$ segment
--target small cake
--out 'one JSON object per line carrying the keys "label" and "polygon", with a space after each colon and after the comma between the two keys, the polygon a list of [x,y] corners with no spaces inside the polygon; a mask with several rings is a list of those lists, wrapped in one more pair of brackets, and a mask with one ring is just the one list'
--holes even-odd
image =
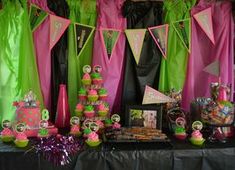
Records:
{"label": "small cake", "polygon": [[75,112],[76,116],[81,117],[83,114],[84,106],[83,105],[79,103],[79,104],[76,105],[76,107]]}
{"label": "small cake", "polygon": [[184,127],[176,127],[175,132],[175,137],[180,140],[185,140],[187,136],[186,132]]}
{"label": "small cake", "polygon": [[80,88],[79,93],[78,91],[78,96],[80,101],[86,101],[87,97],[87,93],[85,88]]}
{"label": "small cake", "polygon": [[87,138],[90,133],[92,132],[90,128],[85,128],[83,132],[83,137]]}
{"label": "small cake", "polygon": [[26,147],[28,144],[29,140],[27,138],[26,134],[22,132],[21,133],[17,133],[16,138],[14,142],[15,143],[17,147]]}
{"label": "small cake", "polygon": [[112,120],[110,119],[106,119],[105,122],[105,127],[112,127]]}
{"label": "small cake", "polygon": [[81,134],[81,133],[79,125],[72,125],[70,130],[70,134],[76,136],[80,136]]}
{"label": "small cake", "polygon": [[116,122],[114,122],[114,124],[112,126],[113,129],[120,129],[121,127],[120,123]]}
{"label": "small cake", "polygon": [[195,145],[199,145],[199,146],[203,144],[205,140],[202,136],[201,132],[198,130],[197,130],[193,131],[193,133],[191,134],[191,138],[190,139],[191,143]]}
{"label": "small cake", "polygon": [[12,142],[14,139],[14,135],[12,130],[8,128],[4,128],[2,132],[1,133],[1,138],[3,142]]}
{"label": "small cake", "polygon": [[95,116],[95,114],[94,107],[91,105],[87,105],[89,106],[85,106],[85,109],[84,114],[86,118],[91,118]]}
{"label": "small cake", "polygon": [[107,92],[108,91],[104,88],[101,88],[98,92],[99,95],[99,99],[102,100],[106,100],[108,95]]}
{"label": "small cake", "polygon": [[100,73],[97,73],[95,72],[91,74],[92,79],[92,83],[95,85],[101,85],[103,82],[102,75],[101,77]]}
{"label": "small cake", "polygon": [[99,137],[97,133],[93,132],[92,132],[88,135],[88,139],[86,141],[87,144],[92,147],[98,146],[101,142],[99,139]]}
{"label": "small cake", "polygon": [[90,85],[91,83],[91,78],[89,74],[90,73],[85,73],[83,76],[82,80],[82,84],[86,86],[86,85]]}
{"label": "small cake", "polygon": [[108,108],[104,105],[106,104],[101,103],[103,104],[98,105],[98,112],[99,116],[104,117],[108,114]]}
{"label": "small cake", "polygon": [[92,102],[93,102],[97,101],[99,97],[97,93],[97,91],[92,89],[93,90],[89,90],[88,95],[88,100]]}

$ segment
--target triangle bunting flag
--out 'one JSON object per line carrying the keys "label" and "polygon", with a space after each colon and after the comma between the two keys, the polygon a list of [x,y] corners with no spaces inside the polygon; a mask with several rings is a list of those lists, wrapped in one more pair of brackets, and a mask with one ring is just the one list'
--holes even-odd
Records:
{"label": "triangle bunting flag", "polygon": [[37,6],[33,4],[30,5],[29,15],[31,30],[34,31],[35,31],[42,22],[47,18],[48,14],[48,13]]}
{"label": "triangle bunting flag", "polygon": [[75,39],[76,49],[77,53],[77,57],[79,57],[87,43],[93,33],[95,29],[95,27],[90,26],[77,23],[74,24],[75,36],[76,36]]}
{"label": "triangle bunting flag", "polygon": [[203,71],[218,77],[220,76],[220,64],[218,60],[215,61],[208,65],[203,69]]}
{"label": "triangle bunting flag", "polygon": [[142,104],[153,104],[162,103],[175,102],[175,100],[167,96],[152,88],[146,85],[143,99]]}
{"label": "triangle bunting flag", "polygon": [[107,54],[109,58],[109,60],[112,54],[113,49],[114,49],[119,37],[120,33],[120,31],[119,30],[109,29],[101,29],[100,31],[103,45],[106,49]]}
{"label": "triangle bunting flag", "polygon": [[211,8],[212,7],[208,8],[194,15],[193,16],[198,23],[201,28],[205,33],[214,45],[215,43],[213,28],[212,17],[211,12]]}
{"label": "triangle bunting flag", "polygon": [[142,49],[145,36],[146,30],[147,29],[129,29],[125,30],[126,35],[130,46],[134,57],[137,64],[137,66],[139,62]]}
{"label": "triangle bunting flag", "polygon": [[179,37],[183,44],[186,48],[188,51],[189,52],[190,52],[190,48],[191,34],[191,20],[189,19],[186,19],[182,20],[175,22],[172,24]]}
{"label": "triangle bunting flag", "polygon": [[155,42],[160,50],[164,58],[166,59],[167,51],[168,35],[168,29],[169,25],[167,24],[163,25],[153,27],[149,27],[148,29]]}
{"label": "triangle bunting flag", "polygon": [[70,20],[60,17],[54,15],[50,15],[50,48],[51,50],[58,41],[65,31],[69,25],[70,24]]}

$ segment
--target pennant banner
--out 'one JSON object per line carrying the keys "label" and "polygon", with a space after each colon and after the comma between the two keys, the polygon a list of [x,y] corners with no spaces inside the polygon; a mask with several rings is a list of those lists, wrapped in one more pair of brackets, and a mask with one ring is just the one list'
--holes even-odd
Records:
{"label": "pennant banner", "polygon": [[194,15],[193,16],[198,23],[199,25],[211,41],[214,45],[215,44],[214,35],[213,28],[212,17],[211,12],[211,8],[212,7],[208,8]]}
{"label": "pennant banner", "polygon": [[70,23],[70,20],[60,17],[54,15],[50,15],[50,48],[51,50],[58,41],[63,34],[65,30],[66,30]]}
{"label": "pennant banner", "polygon": [[169,25],[167,24],[164,25],[152,27],[149,27],[148,29],[155,42],[160,50],[164,58],[166,59],[167,50],[168,34],[168,29]]}
{"label": "pennant banner", "polygon": [[162,103],[175,102],[175,100],[167,96],[152,88],[146,85],[143,99],[142,104],[153,104]]}
{"label": "pennant banner", "polygon": [[217,60],[213,62],[203,69],[203,71],[218,77],[220,76],[220,64],[218,60]]}
{"label": "pennant banner", "polygon": [[184,19],[186,20],[182,20],[175,22],[172,24],[174,28],[182,42],[185,47],[187,48],[188,52],[190,52],[190,48],[191,34],[191,20],[189,19]]}
{"label": "pennant banner", "polygon": [[102,29],[100,30],[101,36],[101,37],[104,48],[106,48],[106,50],[109,60],[112,55],[112,52],[115,47],[116,44],[118,40],[120,35],[120,31],[119,30],[109,29]]}
{"label": "pennant banner", "polygon": [[77,53],[77,57],[79,57],[79,56],[82,52],[88,41],[91,37],[91,36],[93,33],[95,29],[95,27],[90,26],[76,23],[74,24],[75,36],[76,36],[75,39],[76,49]]}
{"label": "pennant banner", "polygon": [[129,29],[125,30],[126,35],[132,51],[134,57],[137,64],[137,66],[139,62],[142,49],[145,36],[146,30],[147,29]]}
{"label": "pennant banner", "polygon": [[31,30],[34,31],[35,31],[42,22],[47,18],[48,14],[48,13],[37,6],[33,4],[31,4],[30,7],[29,15]]}

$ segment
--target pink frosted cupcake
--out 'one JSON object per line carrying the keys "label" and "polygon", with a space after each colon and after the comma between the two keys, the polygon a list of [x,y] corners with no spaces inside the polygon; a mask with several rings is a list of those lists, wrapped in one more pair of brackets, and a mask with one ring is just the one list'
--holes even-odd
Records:
{"label": "pink frosted cupcake", "polygon": [[83,132],[83,137],[88,138],[88,135],[93,132],[91,130],[90,128],[85,128]]}
{"label": "pink frosted cupcake", "polygon": [[108,91],[104,88],[101,88],[98,92],[99,95],[99,99],[102,100],[106,100],[108,95],[107,92]]}
{"label": "pink frosted cupcake", "polygon": [[101,142],[99,139],[99,137],[97,133],[93,132],[92,132],[88,135],[88,139],[86,141],[87,144],[92,147],[98,146]]}
{"label": "pink frosted cupcake", "polygon": [[91,118],[95,116],[95,114],[94,107],[90,105],[86,106],[85,105],[85,109],[84,114],[86,118]]}
{"label": "pink frosted cupcake", "polygon": [[17,147],[26,147],[27,146],[29,141],[25,133],[17,133],[16,138],[14,142],[15,143]]}
{"label": "pink frosted cupcake", "polygon": [[120,129],[121,127],[121,125],[117,122],[115,122],[112,126],[113,129]]}
{"label": "pink frosted cupcake", "polygon": [[190,139],[191,143],[195,145],[199,145],[199,146],[203,144],[205,140],[202,135],[200,131],[198,130],[197,130],[193,131],[193,133],[191,134],[191,138]]}
{"label": "pink frosted cupcake", "polygon": [[94,102],[98,100],[99,96],[97,95],[97,91],[92,89],[92,91],[91,89],[88,93],[88,100],[92,102]]}
{"label": "pink frosted cupcake", "polygon": [[87,93],[85,88],[80,88],[79,92],[78,93],[79,101],[86,101],[87,97]]}
{"label": "pink frosted cupcake", "polygon": [[103,82],[103,80],[100,74],[101,73],[97,73],[95,72],[91,74],[92,79],[92,83],[95,85],[101,85]]}
{"label": "pink frosted cupcake", "polygon": [[72,125],[70,130],[70,134],[76,136],[80,136],[81,134],[81,133],[79,125]]}
{"label": "pink frosted cupcake", "polygon": [[86,86],[91,84],[91,78],[89,74],[87,73],[86,72],[83,76],[82,80],[82,84]]}
{"label": "pink frosted cupcake", "polygon": [[98,112],[99,116],[103,117],[107,116],[109,109],[105,106],[106,105],[102,103],[102,105],[101,103],[98,107]]}
{"label": "pink frosted cupcake", "polygon": [[3,142],[12,142],[14,139],[14,135],[12,130],[8,128],[4,128],[2,132],[1,133],[1,138]]}
{"label": "pink frosted cupcake", "polygon": [[83,114],[84,106],[83,105],[79,103],[79,104],[76,105],[76,109],[75,110],[76,116],[81,117]]}

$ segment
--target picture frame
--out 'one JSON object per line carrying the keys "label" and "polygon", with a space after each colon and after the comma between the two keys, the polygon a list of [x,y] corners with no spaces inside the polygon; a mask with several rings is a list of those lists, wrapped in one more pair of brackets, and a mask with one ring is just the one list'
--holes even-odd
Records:
{"label": "picture frame", "polygon": [[131,127],[135,126],[136,127],[140,127],[155,128],[161,130],[162,128],[162,111],[163,107],[162,104],[152,104],[150,105],[127,105],[126,108],[125,112],[126,118],[125,124],[127,127]]}

